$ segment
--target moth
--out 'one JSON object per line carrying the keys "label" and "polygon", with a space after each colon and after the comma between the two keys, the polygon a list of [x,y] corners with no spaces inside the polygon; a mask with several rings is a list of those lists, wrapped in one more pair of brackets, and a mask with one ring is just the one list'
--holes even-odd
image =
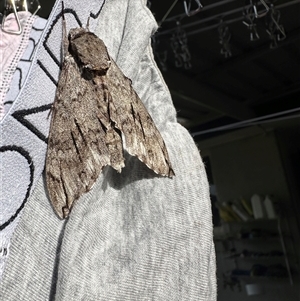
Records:
{"label": "moth", "polygon": [[163,176],[172,177],[174,173],[165,144],[161,135],[138,95],[134,90],[129,79],[123,74],[109,54],[103,41],[93,33],[89,31],[88,28],[75,28],[70,30],[68,36],[64,35],[64,58],[53,105],[46,160],[46,184],[51,203],[58,216],[62,219],[66,218],[69,214],[73,204],[80,196],[90,190],[105,166],[110,166],[119,173],[125,165],[124,154],[124,143],[127,152],[131,155],[136,157],[156,173]]}

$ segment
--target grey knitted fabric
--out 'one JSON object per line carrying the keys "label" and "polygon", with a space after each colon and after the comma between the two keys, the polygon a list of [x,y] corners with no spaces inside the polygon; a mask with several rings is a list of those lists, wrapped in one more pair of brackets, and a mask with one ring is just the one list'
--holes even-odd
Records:
{"label": "grey knitted fabric", "polygon": [[[143,0],[106,0],[100,13],[95,31],[105,42],[111,55],[126,75],[132,79],[134,87],[148,109],[165,140],[176,176],[172,179],[157,176],[135,158],[126,156],[126,166],[120,175],[107,166],[90,192],[81,197],[74,207],[68,220],[62,221],[55,215],[48,199],[43,176],[39,178],[25,205],[11,243],[9,255],[0,286],[0,299],[9,301],[22,300],[38,301],[47,300],[67,301],[78,300],[155,300],[163,301],[172,300],[195,300],[216,301],[215,259],[212,235],[212,221],[208,185],[204,167],[197,149],[188,132],[176,122],[176,115],[169,92],[154,61],[150,45],[150,36],[156,29],[155,21]],[[82,1],[64,1],[67,9],[70,2],[75,12],[82,10]],[[50,70],[56,64],[49,58],[45,65]],[[58,14],[61,6],[56,4],[52,19]],[[53,47],[60,47],[60,40],[54,40]],[[91,1],[95,7],[97,1]],[[102,1],[98,1],[100,8]]]}

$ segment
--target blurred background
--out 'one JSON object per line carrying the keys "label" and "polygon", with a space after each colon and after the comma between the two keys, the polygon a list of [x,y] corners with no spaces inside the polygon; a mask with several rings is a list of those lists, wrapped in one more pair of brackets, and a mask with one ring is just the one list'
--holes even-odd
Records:
{"label": "blurred background", "polygon": [[176,1],[172,0],[158,1],[152,0],[147,3],[160,26],[152,41],[156,61],[170,89],[175,106],[178,112],[178,121],[190,131],[198,146],[205,163],[211,189],[211,196],[214,221],[214,237],[217,257],[218,301],[253,300],[262,301],[300,300],[299,272],[300,246],[299,242],[300,234],[300,118],[300,1],[226,0]]}

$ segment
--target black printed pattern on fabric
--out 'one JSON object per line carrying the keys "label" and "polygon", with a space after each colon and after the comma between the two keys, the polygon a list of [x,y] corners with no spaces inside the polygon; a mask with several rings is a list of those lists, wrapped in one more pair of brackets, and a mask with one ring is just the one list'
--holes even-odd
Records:
{"label": "black printed pattern on fabric", "polygon": [[15,145],[9,145],[11,146],[6,146],[0,147],[0,153],[10,152],[14,152],[24,157],[28,164],[28,169],[30,174],[29,177],[29,181],[27,189],[24,193],[25,195],[23,200],[20,206],[16,210],[14,214],[6,221],[2,224],[0,226],[0,231],[6,228],[10,223],[14,221],[23,208],[29,196],[31,188],[33,182],[34,170],[34,166],[31,158],[28,152],[22,148]]}
{"label": "black printed pattern on fabric", "polygon": [[[22,161],[25,166],[22,166],[23,178],[27,179],[28,181],[24,187],[26,187],[22,193],[22,198],[18,198],[18,202],[15,202],[15,206],[14,211],[3,209],[0,227],[0,231],[4,230],[7,227],[14,221],[22,210],[30,194],[31,188],[33,184],[34,172],[35,168],[30,152],[20,145],[9,144],[0,146],[0,153],[4,161],[8,158],[14,158],[18,162]],[[24,80],[29,70],[30,65],[32,62],[35,50],[44,27],[40,28],[32,26],[27,48],[19,62],[16,69],[9,89],[5,99],[4,104],[8,111],[21,91]],[[45,139],[46,137],[31,125],[29,123],[24,117],[29,114],[34,113],[29,111],[25,113],[26,109],[21,111],[12,113],[12,116],[32,131],[37,133],[37,134],[41,139]],[[2,206],[7,203],[3,200]],[[3,160],[3,166],[6,166]],[[6,194],[4,190],[2,194]],[[3,174],[6,175],[5,170]],[[43,23],[39,23],[40,26]],[[4,212],[9,212],[8,214]]]}
{"label": "black printed pattern on fabric", "polygon": [[[4,105],[6,108],[5,112],[9,110],[7,109],[12,105],[14,101],[15,95],[19,94],[20,91],[22,87],[22,84],[25,78],[28,71],[28,67],[26,66],[30,65],[33,59],[34,51],[37,45],[38,42],[39,41],[31,37],[29,37],[29,39],[27,49],[32,49],[32,50],[26,57],[26,52],[20,60],[18,65],[15,71],[14,76],[16,79],[14,83],[12,80],[12,85],[14,88],[15,93],[10,93],[11,87],[8,89],[6,98],[4,101]],[[32,29],[33,35],[38,32],[42,33],[43,29],[44,28],[38,28],[33,26]],[[15,83],[18,82],[18,84]]]}
{"label": "black printed pattern on fabric", "polygon": [[49,38],[51,35],[53,29],[56,24],[62,17],[62,13],[64,13],[65,17],[68,14],[72,14],[74,17],[79,27],[82,27],[82,23],[79,18],[77,14],[74,10],[70,9],[66,8],[68,9],[64,9],[63,12],[59,13],[53,21],[51,25],[43,43],[43,45],[45,49],[48,53],[54,62],[61,68],[61,59],[56,57],[53,52],[52,52],[49,44],[48,43]]}
{"label": "black printed pattern on fabric", "polygon": [[47,104],[49,105],[44,105],[39,107],[31,108],[33,109],[21,110],[17,111],[12,114],[12,116],[33,133],[43,141],[46,143],[47,143],[47,137],[36,127],[29,121],[25,118],[25,117],[29,115],[34,114],[41,112],[50,110],[52,106],[52,104]]}

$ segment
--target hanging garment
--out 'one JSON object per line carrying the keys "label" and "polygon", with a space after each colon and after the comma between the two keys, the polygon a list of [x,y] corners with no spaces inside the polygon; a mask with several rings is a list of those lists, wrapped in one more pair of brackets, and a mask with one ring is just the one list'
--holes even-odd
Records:
{"label": "hanging garment", "polygon": [[93,0],[84,5],[78,0],[64,0],[65,16],[68,29],[84,25],[90,15],[89,29],[97,34],[107,45],[109,53],[127,77],[132,80],[133,86],[153,118],[165,141],[175,174],[172,179],[157,176],[133,156],[126,155],[126,166],[120,174],[109,167],[105,168],[91,191],[80,197],[67,220],[59,220],[50,204],[45,185],[44,168],[50,119],[49,114],[55,95],[56,85],[60,71],[62,35],[61,2],[57,0],[43,32],[27,76],[12,106],[0,122],[0,148],[2,180],[5,186],[4,198],[1,194],[1,202],[14,202],[15,207],[9,218],[1,223],[5,229],[14,221],[18,222],[9,246],[0,285],[0,300],[54,300],[58,301],[85,300],[195,300],[216,301],[215,259],[212,235],[212,224],[208,185],[204,167],[197,148],[187,131],[176,122],[176,113],[168,90],[154,61],[150,44],[150,38],[157,28],[154,18],[142,0]]}

